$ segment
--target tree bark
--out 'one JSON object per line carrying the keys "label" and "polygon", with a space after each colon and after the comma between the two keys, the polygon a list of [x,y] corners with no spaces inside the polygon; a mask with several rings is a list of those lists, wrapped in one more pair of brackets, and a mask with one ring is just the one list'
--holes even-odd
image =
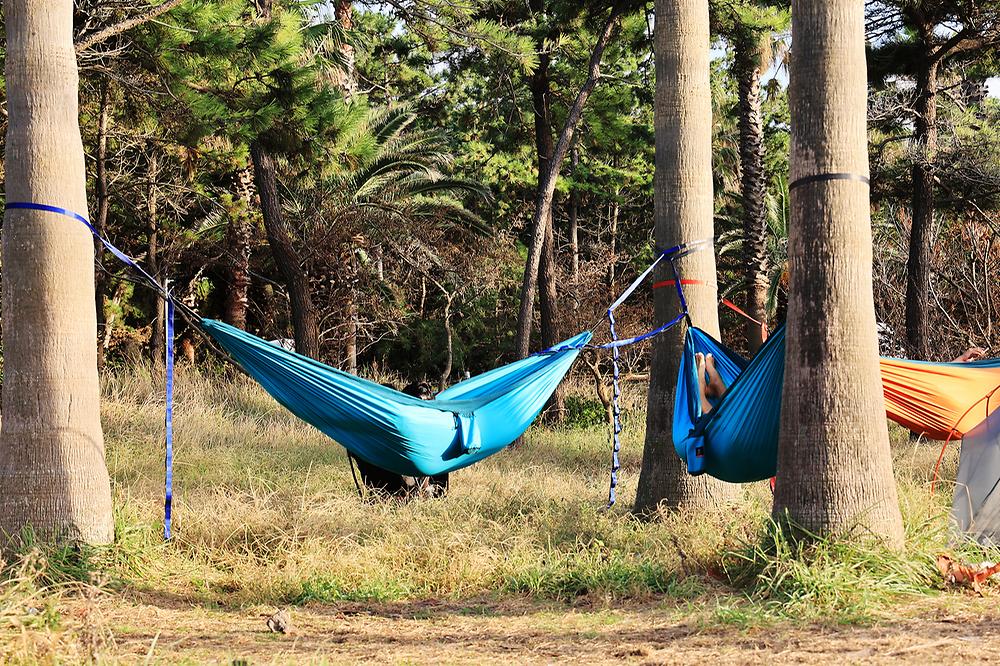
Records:
{"label": "tree bark", "polygon": [[[341,52],[345,62],[345,68],[339,73],[339,80],[335,83],[348,99],[352,97],[357,93],[358,84],[357,79],[355,50],[352,44],[345,42],[341,47]],[[351,0],[336,0],[335,7],[335,16],[343,31],[348,34],[353,28],[353,4]]]}
{"label": "tree bark", "polygon": [[455,296],[442,289],[446,299],[444,313],[444,325],[446,349],[445,363],[439,377],[439,391],[444,391],[448,386],[453,367],[454,352],[453,345],[453,332],[451,320],[451,309]]}
{"label": "tree bark", "polygon": [[537,276],[543,250],[546,229],[545,222],[551,214],[552,203],[559,169],[567,154],[585,105],[599,78],[602,57],[607,46],[617,33],[620,19],[625,9],[624,2],[616,2],[593,49],[590,59],[587,78],[570,109],[545,173],[541,175],[542,183],[538,190],[534,215],[531,225],[532,232],[520,296],[516,348],[519,357],[525,357],[529,354]]}
{"label": "tree bark", "polygon": [[[160,268],[158,222],[158,192],[157,185],[159,165],[157,148],[151,145],[150,150],[146,201],[147,205],[147,255],[146,262],[150,274],[159,279]],[[165,363],[165,309],[163,301],[157,293],[150,291],[151,330],[149,348],[150,358],[155,367],[162,367]]]}
{"label": "tree bark", "polygon": [[[768,286],[767,263],[767,222],[765,200],[766,187],[764,167],[764,138],[760,91],[760,67],[757,56],[758,46],[752,35],[744,35],[735,40],[734,59],[738,81],[740,113],[739,122],[741,169],[741,192],[743,205],[744,257],[745,282],[747,286],[745,307],[748,315],[760,322],[767,322],[766,306]],[[750,352],[755,353],[763,344],[763,332],[758,324],[748,320],[745,324],[745,334]]]}
{"label": "tree bark", "polygon": [[[847,533],[879,538],[894,546],[902,545],[903,531],[892,470],[879,365],[872,283],[872,244],[868,185],[858,180],[824,180],[792,188],[789,250],[790,276],[785,367],[774,516],[791,534],[842,535]],[[856,0],[795,0],[792,10],[792,33],[796,46],[792,53],[789,92],[791,119],[791,181],[827,173],[868,174],[866,115],[867,94],[863,3]]]}
{"label": "tree bark", "polygon": [[[539,64],[529,80],[532,95],[537,157],[538,179],[536,198],[542,194],[544,176],[547,172],[554,152],[554,144],[552,135],[551,94],[549,74],[550,58],[541,39],[536,46],[539,53]],[[560,342],[558,327],[558,293],[557,289],[555,243],[552,212],[551,207],[543,222],[545,227],[542,253],[539,265],[540,307],[540,331],[542,347],[548,348]],[[556,421],[563,420],[565,413],[565,391],[561,384],[553,394],[546,410],[546,418]],[[536,14],[544,13],[544,0],[532,0],[531,9]]]}
{"label": "tree bark", "polygon": [[250,150],[254,168],[254,179],[260,200],[263,222],[275,263],[286,284],[289,296],[296,352],[315,359],[319,358],[320,353],[317,312],[312,300],[308,276],[303,268],[291,237],[284,225],[279,196],[277,190],[276,173],[273,157],[256,141],[251,144]]}
{"label": "tree bark", "polygon": [[[105,77],[100,83],[100,103],[98,121],[97,145],[95,153],[95,175],[96,197],[98,210],[93,223],[98,234],[102,236],[106,235],[109,206],[108,183],[106,166],[107,160],[107,142],[110,120],[110,81]],[[95,308],[97,320],[97,330],[98,368],[104,368],[104,347],[101,342],[105,336],[106,321],[105,302],[110,281],[104,269],[104,246],[96,236],[93,240],[98,267],[95,273]]]}
{"label": "tree bark", "polygon": [[[665,248],[681,242],[714,237],[714,205],[713,194],[711,139],[711,98],[709,78],[709,16],[707,0],[656,0],[655,47],[656,88],[654,115],[656,149],[655,162],[655,236],[658,247]],[[645,441],[634,509],[639,514],[653,514],[658,508],[707,507],[735,500],[739,487],[706,476],[688,476],[685,465],[675,452],[672,431],[676,379],[684,341],[684,326],[677,326],[653,341]],[[719,335],[715,255],[711,251],[696,252],[678,262],[681,277],[702,280],[704,284],[687,286],[685,292],[692,322],[715,336]],[[667,322],[679,313],[680,306],[674,289],[659,289],[655,296],[655,317],[658,322]]]}
{"label": "tree bark", "polygon": [[227,267],[228,281],[223,312],[223,321],[237,328],[246,329],[249,300],[250,278],[250,261],[252,249],[253,227],[250,218],[251,202],[252,198],[250,194],[252,177],[249,169],[241,169],[237,175],[237,198],[240,203],[232,208],[226,234],[226,253],[229,263]]}
{"label": "tree bark", "polygon": [[[0,533],[16,536],[28,527],[43,541],[76,541],[94,544],[110,543],[114,536],[111,496],[100,417],[100,397],[97,369],[94,252],[91,234],[83,224],[51,213],[25,210],[7,210],[2,234],[4,387],[0,433]],[[78,78],[73,42],[73,3],[68,0],[9,0],[4,4],[6,41],[6,83],[8,118],[5,177],[7,201],[35,202],[63,207],[82,215],[88,215],[84,155],[78,120]]]}
{"label": "tree bark", "polygon": [[921,159],[911,168],[912,190],[912,216],[907,267],[905,326],[909,352],[915,359],[927,359],[929,354],[928,344],[929,332],[929,306],[931,247],[936,201],[934,165],[938,134],[936,122],[937,62],[925,57],[919,66],[916,81],[916,95],[914,127],[914,142],[922,152]]}
{"label": "tree bark", "polygon": [[[572,258],[572,280],[574,287],[578,287],[579,279],[580,260],[579,237],[579,195],[574,188],[569,195],[569,239]],[[579,164],[579,151],[575,146],[570,152],[571,167],[574,174]],[[579,295],[574,300],[574,309],[579,308]]]}
{"label": "tree bark", "polygon": [[358,349],[359,315],[357,299],[358,267],[355,247],[353,243],[347,247],[348,253],[346,263],[348,279],[346,312],[347,326],[347,334],[345,342],[346,371],[352,374],[357,374],[358,368]]}

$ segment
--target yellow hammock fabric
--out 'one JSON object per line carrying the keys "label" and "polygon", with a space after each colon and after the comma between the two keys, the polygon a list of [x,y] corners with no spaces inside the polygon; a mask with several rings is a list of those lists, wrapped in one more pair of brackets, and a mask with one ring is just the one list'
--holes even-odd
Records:
{"label": "yellow hammock fabric", "polygon": [[996,359],[967,363],[932,363],[889,358],[881,358],[881,369],[887,413],[890,419],[913,431],[932,439],[943,440],[959,438],[985,420],[1000,405],[1000,401],[983,399],[1000,385],[1000,364]]}

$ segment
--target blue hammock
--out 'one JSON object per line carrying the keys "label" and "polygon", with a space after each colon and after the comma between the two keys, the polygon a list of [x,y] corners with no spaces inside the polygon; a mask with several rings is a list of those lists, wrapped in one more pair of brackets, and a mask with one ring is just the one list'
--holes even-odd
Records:
{"label": "blue hammock", "polygon": [[250,334],[216,320],[201,319],[200,327],[215,339],[237,363],[285,408],[325,433],[357,457],[392,472],[405,475],[437,475],[466,467],[499,451],[521,436],[544,406],[592,335],[584,332],[546,351],[501,367],[455,385],[437,395],[433,401],[425,401],[332,368],[310,358],[290,352]]}
{"label": "blue hammock", "polygon": [[[688,328],[676,389],[673,435],[676,452],[687,464],[689,472],[695,475],[705,473],[728,482],[741,483],[768,479],[776,474],[786,335],[783,325],[767,341],[752,361],[748,362],[700,329]],[[941,363],[882,358],[881,367],[887,416],[905,427],[935,439],[959,437],[990,413],[987,404],[982,411],[970,411],[1000,388],[1000,359],[987,359],[965,363]],[[713,354],[720,376],[729,388],[706,415],[702,413],[694,356],[697,352]]]}
{"label": "blue hammock", "polygon": [[[785,330],[784,325],[771,335],[753,359],[749,362],[700,329],[694,327],[688,328],[678,376],[674,407],[673,438],[678,456],[687,463],[689,473],[696,475],[704,473],[728,482],[741,483],[763,480],[774,476],[776,471],[778,433],[784,370]],[[694,357],[698,352],[713,354],[717,370],[728,388],[721,398],[711,401],[714,409],[703,415]]]}

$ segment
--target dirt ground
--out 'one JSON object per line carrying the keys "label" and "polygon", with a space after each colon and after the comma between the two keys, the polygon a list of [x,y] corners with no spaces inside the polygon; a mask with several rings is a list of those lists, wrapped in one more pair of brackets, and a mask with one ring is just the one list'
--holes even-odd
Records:
{"label": "dirt ground", "polygon": [[950,597],[915,602],[904,618],[871,626],[808,624],[786,621],[748,628],[715,621],[705,608],[685,609],[674,601],[619,605],[543,605],[525,600],[476,602],[308,605],[291,609],[292,631],[286,635],[269,632],[265,622],[272,608],[213,609],[171,596],[136,594],[127,599],[107,597],[94,601],[73,601],[64,609],[71,618],[85,616],[102,625],[108,637],[98,661],[109,663],[192,663],[247,664],[294,663],[476,664],[609,663],[644,664],[720,663],[725,664],[789,663],[1000,663],[1000,614],[996,598]]}

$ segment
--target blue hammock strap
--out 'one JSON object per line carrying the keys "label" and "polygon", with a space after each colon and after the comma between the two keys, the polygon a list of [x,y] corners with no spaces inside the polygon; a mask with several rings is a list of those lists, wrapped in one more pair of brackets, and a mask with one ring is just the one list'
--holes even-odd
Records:
{"label": "blue hammock strap", "polygon": [[56,214],[73,219],[84,224],[109,252],[138,274],[144,284],[155,291],[165,302],[165,360],[166,364],[165,455],[164,539],[169,540],[171,535],[173,443],[173,429],[172,425],[173,411],[174,359],[174,328],[175,310],[180,309],[196,319],[201,319],[184,306],[175,302],[167,287],[143,269],[136,261],[120,250],[98,232],[87,218],[73,211],[60,207],[32,202],[14,202],[5,202],[5,210],[29,210]]}
{"label": "blue hammock strap", "polygon": [[172,490],[173,472],[173,404],[174,382],[174,304],[172,299],[166,299],[165,304],[165,328],[166,346],[165,370],[166,374],[165,393],[166,406],[165,411],[165,463],[164,484],[165,488],[164,503],[164,540],[170,540],[171,536],[172,504],[173,494]]}
{"label": "blue hammock strap", "polygon": [[[609,509],[614,506],[617,500],[618,473],[620,469],[620,453],[621,445],[620,436],[622,431],[620,401],[620,375],[619,360],[620,350],[619,346],[613,346],[612,351],[613,383],[612,402],[613,429],[612,434],[612,463],[610,476],[609,495],[607,507]],[[612,308],[607,313],[612,339],[616,339],[615,321]]]}

